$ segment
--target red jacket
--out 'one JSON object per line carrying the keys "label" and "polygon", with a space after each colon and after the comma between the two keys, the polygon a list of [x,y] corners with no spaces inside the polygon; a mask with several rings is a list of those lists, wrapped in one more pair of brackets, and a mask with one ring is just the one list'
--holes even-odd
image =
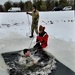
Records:
{"label": "red jacket", "polygon": [[43,48],[47,47],[48,43],[47,45],[48,39],[48,34],[45,32],[44,32],[40,34],[39,32],[39,36],[37,36],[36,42],[40,42],[41,44],[42,49]]}

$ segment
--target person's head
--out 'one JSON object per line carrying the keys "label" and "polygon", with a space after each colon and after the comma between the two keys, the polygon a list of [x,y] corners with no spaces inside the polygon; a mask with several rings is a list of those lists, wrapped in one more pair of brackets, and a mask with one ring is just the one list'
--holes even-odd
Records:
{"label": "person's head", "polygon": [[35,13],[36,9],[36,7],[37,6],[33,5],[32,9]]}
{"label": "person's head", "polygon": [[39,33],[43,33],[45,29],[45,26],[44,28],[41,24],[39,27]]}
{"label": "person's head", "polygon": [[30,53],[29,49],[24,49],[23,52],[26,57],[30,57]]}

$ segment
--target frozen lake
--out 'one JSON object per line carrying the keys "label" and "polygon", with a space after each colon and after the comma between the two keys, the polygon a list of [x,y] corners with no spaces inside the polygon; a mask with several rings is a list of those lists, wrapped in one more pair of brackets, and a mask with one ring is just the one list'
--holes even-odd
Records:
{"label": "frozen lake", "polygon": [[[48,51],[54,55],[58,60],[68,67],[73,71],[75,72],[75,46],[74,48],[75,44],[75,22],[74,11],[60,11],[54,12],[55,11],[51,12],[40,12],[39,26],[40,25],[41,25],[45,26],[46,30],[49,35],[49,44]],[[25,12],[20,12],[18,13],[0,13],[0,53],[11,51],[13,51],[23,49],[29,47],[29,46],[31,42],[33,40],[28,38],[28,37],[30,34],[31,17],[32,16],[28,16]],[[35,38],[33,41],[33,45],[35,42]],[[3,75],[5,75],[4,73]],[[36,34],[35,35],[36,37]]]}

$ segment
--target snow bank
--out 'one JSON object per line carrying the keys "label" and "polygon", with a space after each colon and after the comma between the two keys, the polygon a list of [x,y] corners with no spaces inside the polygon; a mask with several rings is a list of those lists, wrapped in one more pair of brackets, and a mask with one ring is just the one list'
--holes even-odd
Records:
{"label": "snow bank", "polygon": [[55,58],[59,60],[59,61],[65,65],[73,71],[75,72],[75,43],[71,42],[68,42],[57,39],[53,38],[55,39],[51,38],[49,41],[49,45],[47,49],[46,50],[50,53],[55,56]]}
{"label": "snow bank", "polygon": [[0,56],[0,75],[9,75],[7,72],[7,68],[6,64],[5,64],[3,59],[1,55]]}

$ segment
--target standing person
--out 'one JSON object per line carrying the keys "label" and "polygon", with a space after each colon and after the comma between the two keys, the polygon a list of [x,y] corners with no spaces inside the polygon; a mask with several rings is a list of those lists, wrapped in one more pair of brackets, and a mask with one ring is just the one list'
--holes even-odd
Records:
{"label": "standing person", "polygon": [[31,15],[32,17],[32,21],[31,30],[31,34],[30,38],[32,38],[33,37],[34,29],[37,35],[38,33],[38,24],[39,18],[39,14],[38,10],[37,10],[35,5],[33,5],[32,9],[32,13],[27,12],[27,14]]}

